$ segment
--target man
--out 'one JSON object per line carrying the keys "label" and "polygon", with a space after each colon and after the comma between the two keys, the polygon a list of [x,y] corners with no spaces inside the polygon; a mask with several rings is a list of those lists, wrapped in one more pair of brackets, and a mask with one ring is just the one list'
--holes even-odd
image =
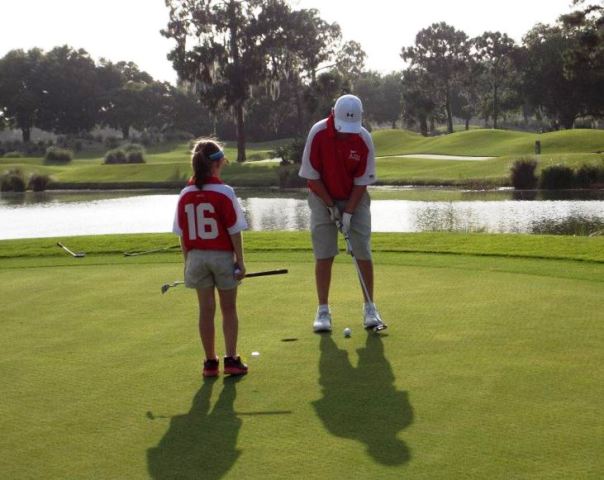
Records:
{"label": "man", "polygon": [[370,245],[371,227],[370,200],[366,186],[376,182],[374,148],[370,134],[362,125],[362,104],[359,98],[353,95],[342,95],[337,101],[329,116],[315,124],[309,132],[304,151],[299,175],[308,180],[309,192],[308,202],[311,212],[311,232],[315,264],[315,279],[319,305],[313,325],[314,332],[332,331],[332,320],[329,305],[329,293],[333,261],[338,252],[337,238],[339,225],[345,235],[349,236],[351,247],[366,285],[369,298],[364,295],[363,324],[367,329],[379,326],[382,322],[373,302],[373,268]]}

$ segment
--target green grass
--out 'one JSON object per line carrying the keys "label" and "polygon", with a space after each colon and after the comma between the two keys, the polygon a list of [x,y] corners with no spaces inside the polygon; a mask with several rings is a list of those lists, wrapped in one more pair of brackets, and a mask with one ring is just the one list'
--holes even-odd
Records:
{"label": "green grass", "polygon": [[[1,323],[0,370],[4,384],[1,403],[0,478],[238,478],[253,479],[308,478],[453,479],[566,478],[598,479],[604,467],[600,454],[602,423],[602,322],[604,275],[604,239],[512,235],[380,234],[374,238],[378,306],[391,327],[381,339],[360,329],[360,293],[350,259],[343,255],[336,260],[331,299],[335,325],[333,336],[314,336],[309,329],[315,307],[312,260],[307,233],[251,233],[246,236],[249,270],[289,267],[289,275],[246,280],[239,291],[240,350],[250,364],[250,374],[240,381],[201,382],[194,293],[180,286],[161,296],[159,286],[182,275],[181,255],[173,252],[125,259],[120,251],[175,244],[173,235],[124,235],[62,239],[73,249],[88,251],[86,259],[69,258],[48,239],[0,242]],[[346,326],[352,327],[352,337],[346,340],[340,332]]]}
{"label": "green grass", "polygon": [[373,133],[376,150],[376,155],[381,156],[419,153],[428,154],[487,156],[526,155],[534,153],[534,146],[536,139],[541,141],[542,154],[571,153],[595,153],[604,150],[604,130],[567,130],[542,134],[503,130],[483,129],[472,130],[434,137],[426,137],[404,130],[380,130]]}
{"label": "green grass", "polygon": [[[520,157],[534,154],[534,143],[538,138],[542,144],[542,154],[538,158],[540,169],[555,162],[575,167],[585,163],[603,162],[604,152],[604,130],[570,130],[540,134],[502,130],[475,129],[452,134],[426,138],[407,130],[378,130],[373,133],[377,156],[391,156],[377,160],[377,172],[379,181],[386,184],[489,185],[510,185],[510,166]],[[18,159],[0,158],[0,171],[16,168],[22,169],[26,175],[36,172],[51,175],[56,182],[76,184],[91,182],[95,183],[136,182],[182,182],[190,176],[189,148],[187,142],[154,147],[146,155],[147,163],[132,165],[102,165],[102,157],[82,155],[66,166],[45,166],[40,158],[24,158]],[[236,164],[236,145],[228,143],[225,150],[232,163],[223,170],[223,180],[236,186],[256,186],[265,187],[278,185],[277,164],[251,162]],[[486,161],[463,161],[433,160],[392,157],[405,154],[436,154],[499,157]],[[288,141],[283,140],[248,145],[247,155],[251,158],[266,158],[278,145]]]}

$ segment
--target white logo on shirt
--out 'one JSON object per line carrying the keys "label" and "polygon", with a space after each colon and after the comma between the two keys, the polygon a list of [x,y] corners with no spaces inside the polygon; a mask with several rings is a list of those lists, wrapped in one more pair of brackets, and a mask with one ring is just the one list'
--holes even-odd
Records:
{"label": "white logo on shirt", "polygon": [[354,150],[351,150],[348,158],[349,160],[360,161],[361,159],[361,155]]}

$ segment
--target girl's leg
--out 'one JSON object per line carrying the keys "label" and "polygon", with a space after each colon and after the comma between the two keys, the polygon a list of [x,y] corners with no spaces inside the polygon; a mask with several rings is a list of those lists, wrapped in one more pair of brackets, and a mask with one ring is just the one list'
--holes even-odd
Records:
{"label": "girl's leg", "polygon": [[207,359],[217,359],[215,349],[215,334],[214,319],[216,307],[214,291],[214,287],[197,289],[198,300],[199,304],[199,332],[203,348]]}
{"label": "girl's leg", "polygon": [[220,305],[223,318],[223,331],[225,340],[226,356],[229,357],[233,357],[237,356],[238,319],[236,304],[237,288],[227,290],[218,290],[220,301]]}

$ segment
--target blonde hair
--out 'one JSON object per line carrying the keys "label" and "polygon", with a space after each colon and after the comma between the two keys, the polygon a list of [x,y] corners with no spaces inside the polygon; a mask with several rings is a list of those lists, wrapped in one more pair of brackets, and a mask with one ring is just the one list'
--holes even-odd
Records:
{"label": "blonde hair", "polygon": [[207,177],[211,176],[212,168],[214,162],[220,161],[222,157],[215,159],[210,158],[212,155],[222,151],[220,144],[216,141],[212,139],[201,139],[196,142],[192,152],[191,160],[194,176],[195,185],[199,188],[201,188],[205,182]]}

